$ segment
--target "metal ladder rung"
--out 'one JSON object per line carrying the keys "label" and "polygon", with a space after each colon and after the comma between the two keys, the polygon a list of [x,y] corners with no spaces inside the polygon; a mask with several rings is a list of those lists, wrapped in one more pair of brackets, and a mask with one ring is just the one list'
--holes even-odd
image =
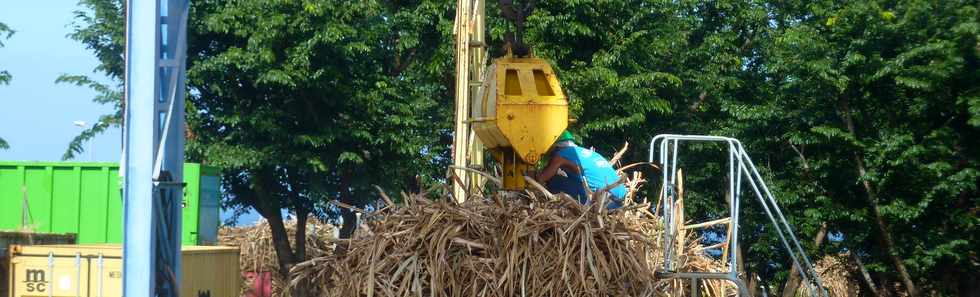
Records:
{"label": "metal ladder rung", "polygon": [[743,281],[732,274],[728,273],[696,272],[672,272],[659,270],[655,272],[655,276],[659,279],[687,279],[691,281],[691,297],[700,297],[700,289],[699,282],[702,280],[721,280],[730,282],[735,284],[740,296],[750,296],[746,285]]}

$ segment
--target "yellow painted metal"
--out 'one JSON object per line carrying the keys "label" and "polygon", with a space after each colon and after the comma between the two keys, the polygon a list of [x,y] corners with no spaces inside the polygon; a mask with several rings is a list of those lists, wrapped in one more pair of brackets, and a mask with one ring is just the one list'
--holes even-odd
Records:
{"label": "yellow painted metal", "polygon": [[[11,247],[8,285],[9,283],[10,297],[71,296],[117,297],[122,295],[122,247],[118,245],[36,245]],[[182,246],[181,296],[198,296],[231,297],[238,296],[241,280],[239,268],[239,249],[232,247],[208,246]]]}
{"label": "yellow painted metal", "polygon": [[553,70],[546,60],[531,57],[516,58],[509,55],[497,59],[488,67],[483,85],[471,109],[471,127],[486,147],[499,153],[494,153],[495,158],[503,164],[505,189],[520,190],[524,188],[523,174],[530,164],[536,164],[566,128],[569,121],[568,101]]}
{"label": "yellow painted metal", "polygon": [[227,296],[232,297],[240,295],[241,277],[238,248],[228,247],[200,246],[182,247],[182,259],[181,296],[201,296],[200,292],[211,291],[210,297]]}
{"label": "yellow painted metal", "polygon": [[[456,18],[454,23],[456,68],[455,97],[455,124],[453,146],[453,153],[454,167],[466,167],[470,165],[483,166],[483,145],[473,137],[467,115],[473,97],[483,80],[482,75],[486,64],[485,33],[485,0],[457,0]],[[484,183],[481,176],[466,171],[454,170],[455,174],[461,179],[462,183],[453,182],[453,197],[459,202],[465,200],[465,187],[474,188]]]}
{"label": "yellow painted metal", "polygon": [[[550,65],[544,60],[531,57],[516,58],[509,55],[495,60],[490,67],[486,69],[487,61],[485,35],[485,0],[457,0],[457,6],[454,33],[456,37],[456,74],[455,95],[456,111],[453,150],[454,166],[461,167],[483,164],[482,146],[490,149],[495,159],[503,165],[504,189],[520,190],[525,188],[524,173],[531,165],[536,163],[568,125],[568,101]],[[474,174],[457,170],[455,175],[460,176],[462,183],[453,182],[453,196],[459,201],[464,200],[464,187],[473,187],[481,184],[481,178]],[[480,140],[475,141],[473,134]]]}
{"label": "yellow painted metal", "polygon": [[[470,89],[467,93],[467,107],[464,111],[468,110],[473,98],[478,93],[484,79],[484,72],[488,61],[487,56],[485,32],[485,0],[475,0],[469,16],[471,22],[469,43],[470,49],[468,60],[469,65],[468,69],[470,73],[469,84]],[[470,134],[467,139],[469,143],[469,146],[467,154],[468,162],[467,166],[473,165],[478,168],[482,168],[484,164],[484,145],[475,137],[475,133],[472,129],[468,129]],[[481,189],[485,181],[483,176],[470,172],[466,172],[466,181],[471,189]]]}
{"label": "yellow painted metal", "polygon": [[503,188],[511,190],[517,190],[526,188],[526,182],[523,177],[526,171],[531,168],[531,164],[526,163],[522,159],[518,157],[514,150],[508,147],[493,149],[492,151],[494,157],[502,166],[502,176]]}

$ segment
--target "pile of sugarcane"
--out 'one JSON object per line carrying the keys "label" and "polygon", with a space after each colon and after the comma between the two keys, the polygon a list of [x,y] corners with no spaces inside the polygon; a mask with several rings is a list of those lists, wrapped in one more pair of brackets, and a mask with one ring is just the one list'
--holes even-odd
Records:
{"label": "pile of sugarcane", "polygon": [[[288,283],[279,272],[279,264],[272,238],[271,231],[267,221],[262,220],[255,225],[242,227],[222,227],[219,231],[219,244],[229,246],[236,246],[240,248],[240,268],[242,272],[271,272],[272,296],[288,296]],[[310,217],[306,223],[306,252],[308,258],[323,257],[332,253],[334,246],[333,225],[324,223],[314,217]],[[297,221],[293,219],[284,222],[291,244],[295,248],[295,236]],[[242,295],[252,289],[251,279],[247,278],[243,274]]]}
{"label": "pile of sugarcane", "polygon": [[[852,264],[850,253],[842,253],[834,255],[827,255],[816,263],[815,262],[814,269],[820,277],[823,285],[830,297],[837,297],[860,296],[861,287],[858,283],[857,273],[854,268],[856,265]],[[810,287],[804,285],[797,291],[797,296],[811,296]]]}
{"label": "pile of sugarcane", "polygon": [[[423,194],[404,196],[401,204],[395,205],[385,198],[389,205],[368,218],[352,239],[340,242],[346,253],[314,258],[295,266],[291,271],[293,284],[303,283],[315,285],[320,296],[637,296],[686,295],[688,286],[679,282],[658,279],[654,273],[662,259],[661,236],[663,231],[658,217],[650,212],[650,204],[628,204],[621,209],[607,210],[605,193],[593,193],[593,203],[583,205],[567,195],[527,191],[522,193],[502,192],[483,197],[471,194],[469,199],[460,205],[445,197],[427,197]],[[690,243],[681,257],[684,261],[680,271],[722,271],[722,264],[706,256],[696,239]],[[703,296],[721,296],[732,289],[714,281],[701,282]],[[639,182],[626,180],[630,189],[635,190]]]}
{"label": "pile of sugarcane", "polygon": [[[315,296],[581,296],[682,296],[690,294],[690,283],[674,280],[660,279],[655,272],[661,267],[663,255],[661,218],[651,210],[651,201],[635,197],[644,181],[640,172],[623,172],[640,164],[619,167],[619,173],[628,192],[623,208],[608,210],[611,186],[593,193],[586,188],[591,199],[584,205],[568,195],[551,193],[529,178],[525,178],[532,189],[520,192],[468,188],[465,202],[459,203],[445,191],[431,191],[414,194],[402,193],[400,203],[396,204],[378,187],[382,203],[372,213],[346,206],[362,214],[363,221],[351,239],[336,241],[339,252],[312,258],[291,268],[291,286],[311,286]],[[682,250],[675,257],[678,261],[677,271],[724,271],[724,264],[708,256],[697,238],[689,235]],[[702,296],[725,296],[735,292],[734,287],[719,281],[703,281],[699,283]],[[449,175],[450,180],[460,181],[455,172],[465,171],[482,175],[488,181],[500,185],[500,178],[468,168],[454,168]],[[625,146],[609,162],[616,165],[626,150]]]}

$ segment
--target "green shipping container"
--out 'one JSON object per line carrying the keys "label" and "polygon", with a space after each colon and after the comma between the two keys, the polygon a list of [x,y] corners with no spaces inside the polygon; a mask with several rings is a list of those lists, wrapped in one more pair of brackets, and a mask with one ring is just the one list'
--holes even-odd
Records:
{"label": "green shipping container", "polygon": [[[100,243],[121,243],[123,234],[123,211],[120,187],[119,166],[115,163],[39,162],[0,161],[0,230],[26,230],[43,233],[77,233],[79,244]],[[207,245],[216,243],[219,222],[220,173],[218,169],[194,163],[184,163],[184,180],[187,184],[183,192],[182,241],[184,245]]]}

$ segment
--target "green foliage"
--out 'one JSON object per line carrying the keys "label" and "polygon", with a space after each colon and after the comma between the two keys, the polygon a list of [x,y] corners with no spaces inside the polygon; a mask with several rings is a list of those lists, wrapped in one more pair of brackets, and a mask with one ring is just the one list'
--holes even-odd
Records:
{"label": "green foliage", "polygon": [[[975,2],[869,1],[851,3],[813,2],[802,11],[777,9],[771,13],[778,25],[759,49],[764,56],[766,68],[760,71],[767,83],[759,92],[771,96],[760,105],[775,111],[776,117],[755,121],[738,112],[730,113],[737,121],[726,121],[725,125],[738,128],[736,136],[749,141],[751,150],[761,152],[788,209],[806,208],[810,214],[791,211],[791,219],[802,225],[802,233],[809,234],[817,222],[830,222],[831,230],[844,238],[823,249],[831,253],[843,249],[857,252],[880,278],[898,279],[876,227],[866,197],[872,194],[897,244],[893,252],[901,256],[916,282],[938,292],[953,294],[970,280],[970,271],[976,270],[976,246],[963,243],[977,241],[977,197],[977,134],[971,102],[978,91],[977,8]],[[862,159],[868,175],[860,176],[855,158]],[[860,184],[868,180],[873,190],[867,194]],[[944,275],[945,282],[937,282],[935,275]],[[797,181],[806,181],[818,187],[813,188]]]}
{"label": "green foliage", "polygon": [[[446,166],[451,116],[447,69],[451,69],[452,9],[447,1],[396,2],[392,1],[281,1],[247,0],[239,1],[193,1],[188,26],[187,101],[187,159],[222,167],[226,207],[252,207],[270,221],[276,240],[281,273],[287,274],[289,266],[303,259],[302,249],[292,250],[280,222],[283,208],[303,218],[309,212],[322,215],[336,210],[325,202],[336,199],[359,206],[375,199],[372,184],[399,190],[420,180],[434,180]],[[123,13],[121,0],[85,0],[80,3],[92,12],[77,12],[74,37],[96,52],[102,64],[96,69],[118,80],[122,75]],[[94,101],[123,107],[118,89],[78,76],[64,76],[58,81],[91,87],[100,93]],[[118,114],[103,116],[105,124],[84,132],[72,143],[80,143],[109,125],[119,123]],[[78,147],[70,147],[65,156],[78,152]]]}
{"label": "green foliage", "polygon": [[[14,32],[5,23],[0,22],[0,47],[1,49],[4,45],[3,41],[11,36]],[[7,70],[0,70],[0,85],[8,84],[12,77]],[[0,138],[0,149],[9,149],[9,144],[2,138]]]}
{"label": "green foliage", "polygon": [[[683,85],[681,74],[669,67],[671,56],[677,53],[670,43],[684,33],[679,30],[670,30],[664,26],[680,25],[665,16],[677,12],[672,8],[643,1],[541,1],[528,21],[527,40],[532,45],[536,55],[554,61],[564,89],[570,99],[573,112],[581,124],[572,128],[605,152],[621,147],[624,140],[640,143],[646,134],[632,127],[649,124],[657,116],[669,113],[671,109],[668,94]],[[649,7],[649,13],[635,13],[638,7]],[[489,9],[492,19],[500,26],[493,9]]]}
{"label": "green foliage", "polygon": [[[1,22],[0,23],[0,48],[5,47],[4,40],[9,39],[15,32],[7,25]],[[0,70],[0,85],[8,84],[12,77],[7,70]]]}
{"label": "green foliage", "polygon": [[[908,1],[847,2],[821,1],[541,1],[528,22],[528,39],[538,56],[553,60],[579,123],[572,127],[585,137],[585,144],[610,153],[625,140],[642,145],[658,133],[690,133],[734,136],[744,141],[799,234],[815,234],[822,223],[827,223],[834,240],[818,248],[810,246],[816,255],[847,250],[856,252],[883,282],[899,280],[887,253],[896,252],[908,267],[915,281],[936,292],[955,294],[977,268],[976,248],[977,220],[977,135],[980,119],[977,4],[967,1]],[[706,218],[724,215],[724,198],[717,189],[726,188],[717,174],[725,166],[717,149],[705,145],[686,148],[693,159],[686,160],[689,217]],[[761,222],[745,229],[743,244],[748,247],[746,265],[774,287],[780,288],[789,263],[753,201],[748,201],[742,217],[745,222]],[[890,251],[882,247],[868,200],[862,182],[869,181],[882,215],[898,245]],[[506,25],[491,14],[490,36],[499,40]],[[627,156],[629,161],[645,161],[645,147]],[[867,166],[867,175],[859,175],[855,155]],[[945,282],[935,282],[935,274],[946,274]],[[849,129],[846,118],[853,120],[853,129]]]}
{"label": "green foliage", "polygon": [[125,4],[123,0],[81,0],[78,5],[82,8],[74,11],[74,21],[71,26],[73,31],[67,36],[84,44],[88,49],[92,50],[99,62],[94,70],[106,74],[110,79],[121,81],[124,75],[125,63],[123,59],[125,48],[125,19],[124,8]]}
{"label": "green foliage", "polygon": [[[528,20],[526,38],[537,56],[552,60],[578,121],[572,128],[588,145],[608,154],[628,140],[633,145],[626,161],[646,161],[646,144],[653,135],[663,133],[726,135],[742,139],[801,238],[810,238],[825,223],[831,236],[821,247],[804,240],[814,257],[849,250],[862,259],[881,288],[891,290],[901,277],[890,258],[896,255],[920,287],[939,294],[964,294],[976,275],[980,167],[980,36],[978,5],[970,1],[887,0],[864,1],[694,1],[576,1],[542,0]],[[269,216],[283,208],[329,210],[323,202],[348,196],[358,205],[373,199],[372,184],[398,190],[419,180],[439,180],[448,161],[452,117],[452,1],[311,1],[192,1],[188,54],[188,157],[225,168],[224,184],[230,205],[252,206]],[[94,50],[102,63],[98,69],[118,81],[122,72],[122,1],[83,0],[90,13],[78,12],[74,37]],[[717,146],[685,146],[689,219],[703,219],[725,215],[723,163]],[[742,215],[745,268],[773,288],[781,288],[790,265],[760,208],[746,198]],[[488,1],[487,20],[492,54],[500,55],[499,42],[508,25],[497,15],[496,1]],[[118,88],[67,75],[58,81],[96,88],[99,102],[120,106]],[[883,221],[896,246],[884,247],[876,221]],[[717,240],[721,230],[710,230],[705,241]],[[118,123],[118,113],[103,118],[108,125]],[[648,186],[650,198],[659,185]]]}
{"label": "green foliage", "polygon": [[114,113],[100,116],[99,121],[83,131],[72,139],[61,159],[66,160],[72,159],[84,151],[84,142],[89,141],[96,136],[104,132],[111,127],[120,127],[122,124],[122,98],[123,96],[121,88],[111,86],[91,80],[89,77],[81,75],[69,75],[63,74],[56,79],[56,83],[69,83],[78,86],[84,86],[96,91],[97,95],[91,101],[101,104],[109,104],[113,106]]}
{"label": "green foliage", "polygon": [[208,40],[212,43],[191,43],[188,84],[194,91],[191,100],[195,109],[188,119],[195,136],[189,147],[191,155],[235,172],[266,167],[302,168],[314,179],[320,201],[330,200],[350,189],[363,203],[374,198],[372,184],[395,188],[403,187],[418,174],[430,179],[438,175],[447,147],[451,100],[449,96],[444,69],[451,69],[451,20],[446,17],[451,10],[447,2],[423,1],[412,3],[320,1],[294,2],[268,1],[239,1],[229,3],[196,5],[191,27],[193,39]]}
{"label": "green foliage", "polygon": [[69,160],[84,152],[85,148],[83,144],[112,127],[121,127],[123,123],[123,96],[122,83],[125,65],[123,59],[125,44],[125,17],[122,13],[124,5],[123,0],[83,0],[78,3],[83,9],[74,10],[73,32],[67,36],[81,43],[93,51],[100,63],[96,67],[94,71],[108,76],[110,84],[98,82],[85,75],[77,75],[61,74],[54,83],[66,83],[89,88],[97,93],[92,101],[99,104],[112,106],[114,112],[100,116],[98,122],[81,132],[71,140],[62,156],[62,160]]}

